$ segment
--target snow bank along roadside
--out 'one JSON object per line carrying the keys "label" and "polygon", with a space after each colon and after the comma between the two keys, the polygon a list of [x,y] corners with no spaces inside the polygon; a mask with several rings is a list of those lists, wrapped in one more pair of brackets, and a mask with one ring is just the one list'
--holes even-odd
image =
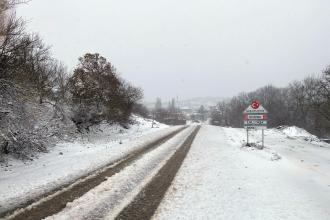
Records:
{"label": "snow bank along roadside", "polygon": [[[318,140],[315,136],[300,128],[294,127],[290,127],[283,129],[269,129],[265,130],[265,149],[261,151],[253,148],[242,148],[242,150],[253,151],[253,154],[259,157],[263,157],[272,160],[276,160],[280,159],[293,165],[313,172],[309,174],[313,176],[313,181],[317,181],[326,186],[330,179],[329,165],[330,163],[330,144]],[[246,132],[244,129],[230,128],[223,128],[224,132],[231,143],[238,147],[243,145],[246,140]],[[250,131],[250,141],[257,143],[261,141],[261,131]]]}
{"label": "snow bank along roadside", "polygon": [[[280,127],[276,129],[278,130],[285,134],[288,138],[299,139],[299,138],[306,141],[314,142],[320,142],[320,139],[316,136],[311,134],[305,130],[301,128],[294,126],[287,127],[285,125],[284,127]],[[274,128],[273,130],[275,130]]]}
{"label": "snow bank along roadside", "polygon": [[[28,163],[24,163],[20,161],[10,161],[12,167],[1,167],[0,186],[0,213],[4,212],[52,190],[61,186],[69,183],[78,178],[121,158],[130,152],[142,147],[145,145],[165,136],[179,128],[175,127],[166,128],[167,126],[161,125],[157,128],[151,129],[151,121],[146,121],[139,119],[140,123],[134,125],[128,130],[117,129],[113,126],[104,128],[104,133],[99,132],[88,136],[89,141],[85,140],[85,137],[72,143],[62,143],[55,146],[50,153],[42,155],[37,159]],[[10,169],[10,171],[5,171],[5,169]]]}
{"label": "snow bank along roadside", "polygon": [[47,219],[97,219],[103,218],[105,215],[107,219],[112,219],[116,217],[119,212],[128,204],[130,203],[141,190],[157,173],[160,169],[181,145],[187,136],[195,129],[192,125],[190,128],[184,130],[160,146],[144,155],[143,157],[126,167],[120,172],[109,178],[98,186],[91,190],[83,196],[66,205],[68,206],[64,210],[57,214],[49,217]]}
{"label": "snow bank along roadside", "polygon": [[[320,173],[316,170],[300,166],[284,153],[281,160],[273,161],[267,157],[268,153],[263,151],[249,148],[241,148],[241,140],[244,140],[245,134],[244,129],[222,128],[211,126],[203,126],[196,138],[180,170],[153,218],[154,220],[163,219],[258,219],[316,219],[325,220],[330,219],[330,178],[326,177],[321,182],[314,177],[329,175],[330,165],[330,149],[318,147],[309,142],[305,142],[304,148],[296,149],[297,157],[303,156],[307,158],[310,151],[304,152],[305,148],[321,149],[325,151],[316,151],[320,158],[318,163],[328,169],[327,173]],[[268,147],[274,144],[283,148],[291,148],[290,144],[302,145],[301,141],[289,139],[286,143],[287,137],[279,132],[273,131],[268,131]]]}

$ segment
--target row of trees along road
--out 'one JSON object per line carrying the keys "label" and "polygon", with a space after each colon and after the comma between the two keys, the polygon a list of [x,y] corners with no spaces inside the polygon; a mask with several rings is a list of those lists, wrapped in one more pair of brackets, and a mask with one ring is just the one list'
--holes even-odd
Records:
{"label": "row of trees along road", "polygon": [[294,125],[304,128],[310,132],[322,137],[329,137],[330,133],[330,67],[327,67],[321,75],[308,77],[301,81],[297,81],[293,82],[284,88],[279,88],[269,85],[248,93],[242,93],[228,100],[219,103],[211,112],[211,123],[215,125],[239,127],[243,127],[242,113],[252,100],[258,99],[269,112],[269,127],[275,127],[283,125]]}
{"label": "row of trees along road", "polygon": [[46,45],[38,35],[34,33],[28,33],[25,28],[25,21],[16,17],[13,8],[16,4],[25,3],[25,1],[5,0],[0,0],[0,16],[1,20],[0,33],[0,80],[11,82],[30,91],[33,96],[37,97],[40,104],[47,102],[53,104],[55,108],[59,109],[63,106],[69,106],[72,111],[70,116],[80,130],[105,120],[110,123],[117,122],[125,124],[129,121],[129,117],[134,110],[146,115],[146,108],[137,103],[143,97],[142,90],[133,86],[123,79],[119,77],[113,65],[104,57],[96,53],[88,53],[79,58],[79,64],[74,70],[73,74],[68,73],[66,67],[60,62],[52,57],[50,51],[50,47]]}

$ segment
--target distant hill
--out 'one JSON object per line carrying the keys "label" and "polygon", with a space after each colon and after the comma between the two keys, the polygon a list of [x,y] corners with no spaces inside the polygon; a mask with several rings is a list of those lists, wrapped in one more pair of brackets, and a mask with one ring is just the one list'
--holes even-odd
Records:
{"label": "distant hill", "polygon": [[[219,102],[225,100],[225,98],[221,97],[197,97],[193,98],[184,100],[179,100],[178,103],[175,103],[180,107],[185,107],[193,109],[197,109],[202,105],[207,108],[207,107],[214,106]],[[144,104],[150,109],[154,108],[155,104],[155,102],[145,102]],[[162,100],[163,104],[163,107],[167,107],[168,101],[169,100]]]}

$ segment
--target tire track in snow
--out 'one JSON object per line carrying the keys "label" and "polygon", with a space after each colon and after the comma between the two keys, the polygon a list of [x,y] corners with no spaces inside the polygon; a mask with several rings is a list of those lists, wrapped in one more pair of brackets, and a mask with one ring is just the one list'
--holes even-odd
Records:
{"label": "tire track in snow", "polygon": [[48,216],[54,215],[59,212],[66,207],[66,204],[80,197],[87,192],[100,184],[108,178],[117,173],[124,168],[140,158],[145,154],[155,149],[179,133],[187,127],[183,127],[149,144],[142,148],[136,150],[131,153],[125,157],[114,162],[88,176],[80,179],[70,185],[59,190],[54,192],[50,195],[47,195],[43,198],[31,204],[28,204],[25,208],[20,208],[7,214],[4,218],[10,220],[29,220],[42,219]]}
{"label": "tire track in snow", "polygon": [[123,219],[128,220],[142,220],[149,219],[152,217],[164,196],[167,190],[170,186],[176,174],[180,168],[201,126],[198,126],[186,139],[176,152],[171,157],[166,163],[159,171],[156,175],[139,193],[130,204],[125,207],[117,216],[116,219],[119,220]]}

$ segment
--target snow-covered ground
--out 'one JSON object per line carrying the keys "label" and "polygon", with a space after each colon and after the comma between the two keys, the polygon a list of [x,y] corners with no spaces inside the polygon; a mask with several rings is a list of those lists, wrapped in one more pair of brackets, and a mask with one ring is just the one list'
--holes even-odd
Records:
{"label": "snow-covered ground", "polygon": [[[234,219],[280,219],[311,219],[326,220],[330,219],[330,145],[319,141],[306,138],[309,134],[295,128],[283,129],[270,129],[265,131],[265,150],[260,150],[253,148],[242,147],[246,137],[245,129],[223,128],[204,125],[198,134],[187,157],[153,218],[158,219],[223,219],[227,220]],[[255,143],[261,140],[261,132],[251,132],[250,140]]]}
{"label": "snow-covered ground", "polygon": [[12,159],[8,161],[7,165],[0,166],[0,213],[28,200],[85,175],[90,172],[120,158],[128,153],[149,143],[179,128],[177,127],[170,127],[157,123],[155,128],[151,128],[152,121],[143,119],[138,117],[134,117],[134,121],[138,122],[126,130],[119,126],[109,126],[104,124],[94,129],[89,135],[85,135],[73,142],[60,143],[51,149],[49,153],[41,154],[32,161],[26,162]]}
{"label": "snow-covered ground", "polygon": [[129,204],[140,191],[152,178],[181,145],[187,136],[196,128],[192,126],[182,132],[181,132],[159,147],[143,156],[143,157],[127,167],[125,167],[122,171],[111,177],[81,197],[68,204],[66,208],[59,213],[45,219],[51,220],[88,219],[94,220],[95,219],[101,219],[105,217],[107,219],[114,219],[125,206]]}

